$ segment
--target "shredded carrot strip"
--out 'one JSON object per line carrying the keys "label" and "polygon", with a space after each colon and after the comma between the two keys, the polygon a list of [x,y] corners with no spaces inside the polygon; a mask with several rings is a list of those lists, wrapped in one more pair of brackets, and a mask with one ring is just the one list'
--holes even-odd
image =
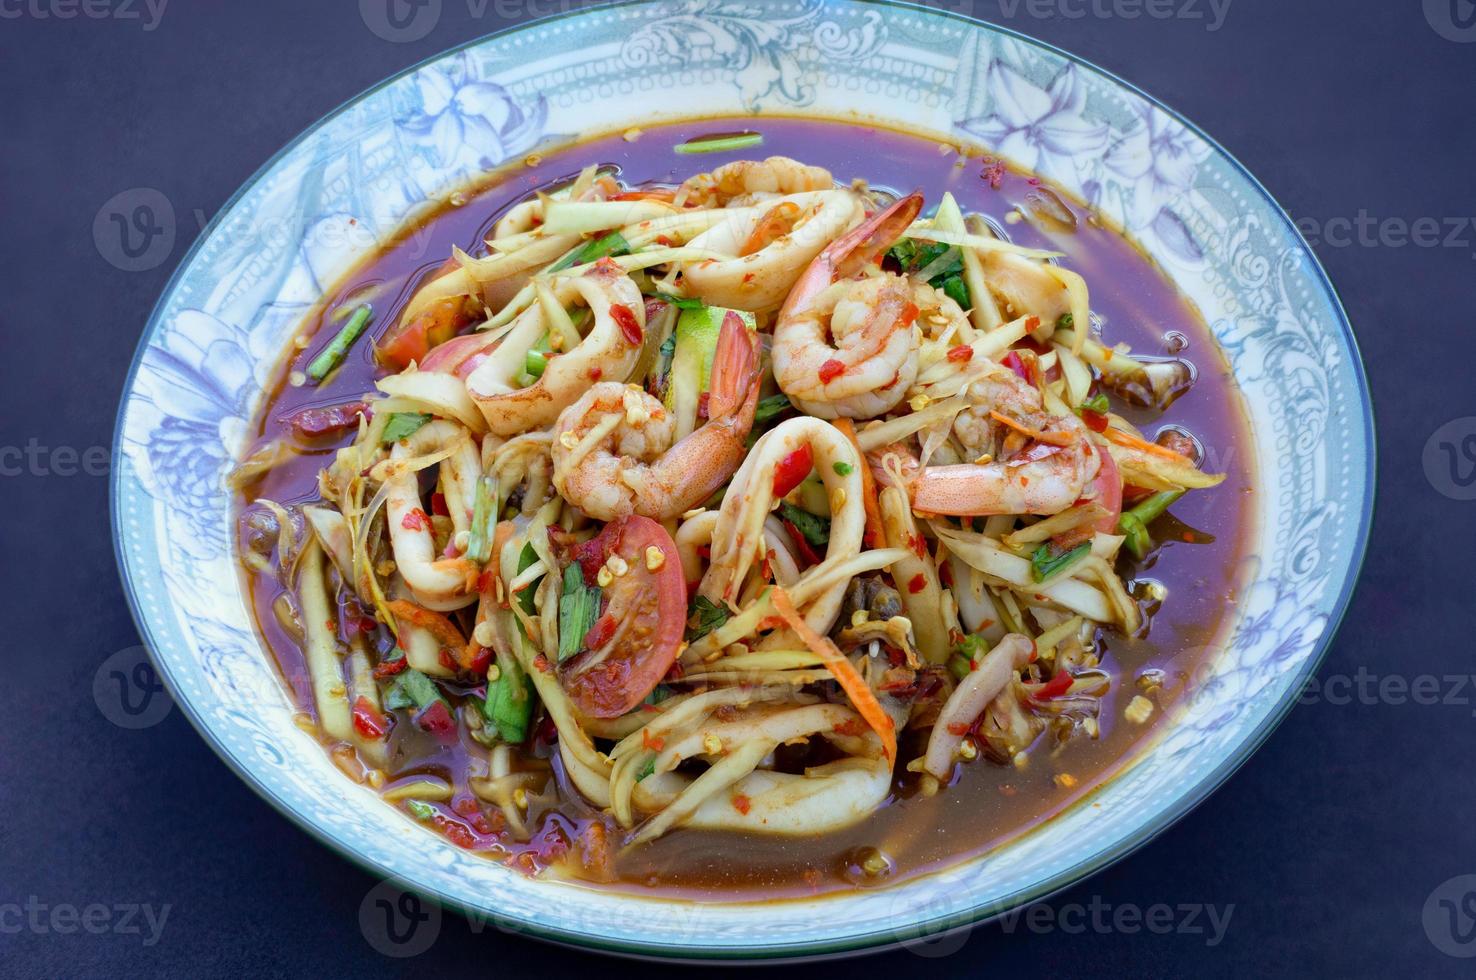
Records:
{"label": "shredded carrot strip", "polygon": [[450,648],[463,667],[470,666],[466,661],[467,641],[458,628],[443,614],[429,610],[403,599],[397,599],[388,603],[388,609],[398,619],[403,620],[428,631],[444,646]]}
{"label": "shredded carrot strip", "polygon": [[878,547],[880,543],[885,541],[879,509],[878,496],[874,477],[867,462],[867,458],[860,446],[852,421],[844,416],[834,420],[833,424],[851,443],[856,449],[861,461],[860,469],[865,517],[864,544],[869,548]]}
{"label": "shredded carrot strip", "polygon": [[1044,432],[1025,425],[998,412],[991,410],[989,414],[993,419],[1027,437],[1049,445],[1062,446],[1070,446],[1074,441],[1074,437],[1067,432],[1050,433]]}
{"label": "shredded carrot strip", "polygon": [[1187,457],[1163,446],[1142,439],[1130,433],[1113,427],[1103,430],[1102,435],[1110,441],[1126,447],[1135,449],[1173,461],[1184,463],[1192,466],[1193,462]]}
{"label": "shredded carrot strip", "polygon": [[818,657],[836,679],[857,710],[879,736],[888,762],[894,762],[897,754],[896,736],[894,723],[881,707],[874,694],[852,664],[829,639],[815,632],[798,613],[787,594],[782,588],[775,586],[771,600],[775,609],[787,624]]}

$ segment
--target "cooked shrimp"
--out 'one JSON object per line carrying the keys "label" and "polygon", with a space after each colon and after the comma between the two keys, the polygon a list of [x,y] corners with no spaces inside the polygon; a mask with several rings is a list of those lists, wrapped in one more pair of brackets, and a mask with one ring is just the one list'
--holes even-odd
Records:
{"label": "cooked shrimp", "polygon": [[884,413],[901,400],[917,372],[917,340],[912,326],[920,312],[912,297],[911,283],[901,277],[885,274],[832,288],[832,284],[860,269],[896,240],[921,210],[922,198],[915,193],[891,205],[825,248],[795,284],[776,322],[773,355],[774,375],[781,389],[806,413],[822,417],[873,417]]}
{"label": "cooked shrimp", "polygon": [[[961,414],[954,428],[966,445],[1008,446],[1019,441],[1024,448],[1004,459],[983,458],[972,464],[924,467],[909,486],[914,509],[923,513],[957,516],[1054,514],[1075,504],[1101,467],[1101,451],[1092,440],[1086,427],[1076,415],[1056,416],[1043,410],[1039,392],[1010,371],[995,372],[970,387],[970,397],[979,397],[982,403]],[[1001,439],[990,432],[993,424],[1009,432]]]}
{"label": "cooked shrimp", "polygon": [[451,421],[437,420],[427,423],[392,448],[385,478],[387,525],[396,567],[419,604],[438,609],[458,608],[476,600],[475,584],[480,568],[464,558],[436,558],[432,522],[422,506],[417,472],[402,464],[411,459],[448,449],[452,452],[441,462],[440,478],[455,534],[469,530],[476,482],[481,472],[478,449],[465,429]]}
{"label": "cooked shrimp", "polygon": [[743,160],[727,163],[708,173],[695,175],[683,182],[678,189],[676,199],[691,205],[724,207],[750,195],[784,195],[832,189],[836,184],[830,172],[820,167],[806,165],[787,157],[773,156],[763,161]]}
{"label": "cooked shrimp", "polygon": [[552,453],[554,486],[565,499],[596,519],[608,521],[635,513],[658,520],[674,518],[710,497],[736,471],[746,452],[745,439],[752,425],[758,396],[758,340],[735,312],[728,315],[721,327],[712,370],[708,420],[684,438],[676,440],[676,417],[639,386],[601,382],[558,416]]}
{"label": "cooked shrimp", "polygon": [[809,263],[834,240],[862,219],[862,199],[851,190],[829,190],[793,195],[774,200],[766,207],[745,208],[692,239],[689,245],[732,258],[699,260],[682,265],[683,280],[686,291],[712,305],[754,311],[776,309]]}
{"label": "cooked shrimp", "polygon": [[549,358],[541,378],[526,388],[514,388],[514,379],[522,373],[527,350],[549,329],[543,306],[535,305],[522,313],[502,343],[466,376],[466,389],[481,410],[493,435],[508,436],[549,425],[593,383],[607,378],[623,382],[640,357],[644,336],[645,305],[638,288],[618,265],[603,259],[583,274],[568,280],[569,288],[585,300],[593,315],[593,324],[581,342],[571,350]]}
{"label": "cooked shrimp", "polygon": [[[860,551],[865,522],[860,456],[850,441],[828,422],[803,415],[782,422],[758,440],[735,475],[726,493],[712,537],[711,563],[699,587],[700,594],[714,602],[736,602],[748,574],[764,551],[764,528],[767,517],[776,504],[776,497],[788,492],[797,484],[804,476],[805,456],[825,485],[831,504],[831,522],[825,560],[850,558]],[[827,633],[838,613],[848,582],[843,580],[811,602],[803,617],[816,632]]]}

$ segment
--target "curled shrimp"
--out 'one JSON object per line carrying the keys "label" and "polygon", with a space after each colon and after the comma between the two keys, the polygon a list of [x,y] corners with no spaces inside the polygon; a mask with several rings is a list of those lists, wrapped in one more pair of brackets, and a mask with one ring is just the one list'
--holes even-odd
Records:
{"label": "curled shrimp", "polygon": [[[775,474],[806,454],[828,491],[832,514],[825,560],[844,559],[860,553],[865,519],[860,453],[837,428],[820,419],[801,415],[782,422],[760,438],[734,476],[724,498],[712,536],[711,561],[698,592],[712,602],[735,602],[756,559],[765,552],[765,523],[777,500]],[[818,633],[828,632],[838,614],[848,582],[842,581],[816,598],[804,612],[804,620]]]}
{"label": "curled shrimp", "polygon": [[476,482],[481,473],[479,452],[466,430],[447,419],[427,423],[392,447],[385,477],[387,524],[396,568],[417,601],[427,607],[441,609],[458,608],[476,600],[475,583],[479,570],[475,564],[463,558],[437,558],[431,520],[422,506],[417,471],[404,464],[413,458],[450,449],[450,454],[440,464],[440,479],[455,534],[469,530]]}
{"label": "curled shrimp", "polygon": [[795,284],[779,315],[774,331],[773,370],[780,388],[807,414],[828,418],[840,416],[859,418],[879,416],[897,404],[916,376],[918,340],[912,327],[920,312],[908,280],[888,273],[836,285],[859,271],[900,237],[922,208],[922,197],[915,193],[895,202],[822,250]]}
{"label": "curled shrimp", "polygon": [[639,386],[603,382],[592,388],[558,417],[552,450],[554,486],[565,499],[596,519],[610,521],[633,513],[663,521],[674,518],[710,497],[736,471],[746,452],[745,439],[753,423],[758,395],[758,341],[736,313],[730,313],[722,324],[714,357],[707,421],[684,438],[676,440],[676,417]]}
{"label": "curled shrimp", "polygon": [[645,306],[638,288],[621,268],[608,260],[601,260],[581,275],[568,279],[568,288],[585,300],[593,316],[593,324],[581,341],[570,350],[549,358],[542,375],[531,386],[516,388],[514,379],[523,373],[526,353],[549,330],[550,322],[541,303],[521,313],[502,342],[465,377],[467,391],[479,407],[493,435],[510,436],[549,425],[593,383],[607,377],[623,381],[638,361],[644,341]]}
{"label": "curled shrimp", "polygon": [[861,198],[850,190],[831,189],[787,196],[735,211],[732,216],[693,238],[689,245],[729,257],[703,259],[681,265],[685,290],[712,305],[754,311],[777,309],[808,264],[830,243],[862,219],[863,209]]}
{"label": "curled shrimp", "polygon": [[835,183],[831,173],[823,168],[804,164],[785,156],[772,156],[762,161],[743,160],[727,163],[708,173],[695,175],[687,179],[678,189],[676,199],[692,205],[707,207],[721,207],[750,200],[757,196],[787,195],[835,188]]}
{"label": "curled shrimp", "polygon": [[954,516],[981,516],[1007,514],[1053,514],[1072,506],[1093,481],[1102,465],[1102,454],[1082,421],[1074,415],[1057,416],[1045,411],[1039,391],[1009,370],[1001,369],[970,386],[970,397],[981,401],[955,420],[955,431],[965,445],[1001,447],[1001,458],[984,457],[972,464],[923,467],[909,483],[913,509],[923,513]]}

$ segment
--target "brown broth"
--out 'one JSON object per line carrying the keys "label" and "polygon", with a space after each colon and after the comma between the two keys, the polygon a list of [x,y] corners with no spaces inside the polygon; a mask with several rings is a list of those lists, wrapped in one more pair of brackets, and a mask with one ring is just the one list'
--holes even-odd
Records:
{"label": "brown broth", "polygon": [[[1166,542],[1137,573],[1165,584],[1170,592],[1143,639],[1106,634],[1104,665],[1116,678],[1102,705],[1099,739],[1074,738],[1054,754],[1045,735],[1030,749],[1023,768],[979,761],[962,768],[954,785],[929,798],[917,793],[915,779],[900,776],[889,803],[862,824],[826,837],[790,839],[678,830],[617,860],[615,887],[710,900],[807,894],[862,886],[847,867],[861,847],[878,847],[896,863],[890,883],[998,846],[1089,796],[1150,741],[1207,651],[1216,647],[1239,591],[1241,562],[1253,529],[1253,448],[1244,410],[1227,364],[1197,310],[1137,246],[1080,202],[1055,192],[1078,220],[1076,232],[1046,236],[1030,223],[1006,219],[1019,203],[1048,187],[1020,170],[1006,168],[992,187],[985,150],[971,149],[962,162],[932,139],[841,121],[765,117],[701,120],[648,128],[633,142],[613,133],[576,144],[543,148],[538,156],[500,170],[444,202],[349,273],[302,325],[307,348],[290,347],[278,369],[275,389],[255,424],[258,443],[284,435],[284,419],[303,407],[340,405],[373,390],[372,345],[361,339],[341,369],[321,387],[298,387],[288,381],[337,329],[326,313],[374,286],[375,337],[396,320],[405,301],[458,245],[478,255],[496,217],[531,192],[594,162],[617,166],[625,183],[674,182],[732,159],[781,154],[827,168],[841,181],[858,177],[895,192],[922,189],[930,206],[951,190],[964,211],[989,215],[1019,244],[1058,249],[1086,279],[1108,343],[1126,342],[1138,354],[1165,354],[1170,331],[1188,339],[1182,354],[1198,366],[1198,383],[1159,421],[1145,412],[1124,412],[1150,434],[1168,421],[1192,431],[1208,450],[1207,467],[1229,474],[1223,486],[1188,494],[1155,530]],[[275,622],[271,606],[280,586],[268,577],[248,576],[247,588],[264,640],[304,713],[314,710],[301,650]],[[525,850],[546,858],[583,830],[594,816],[581,801],[565,800],[556,811],[534,809],[535,841],[521,849],[474,832],[473,845],[497,855]],[[339,443],[280,466],[248,489],[241,502],[263,496],[288,504],[317,499],[316,476]],[[464,785],[465,752],[423,741],[400,745],[399,759],[420,752],[390,779],[431,770]],[[699,156],[678,155],[670,147],[698,136],[734,131],[760,131],[766,140],[761,148]],[[1147,726],[1122,721],[1123,708],[1138,691],[1134,681],[1147,668],[1165,669],[1170,679]],[[1182,540],[1192,527],[1196,544]]]}

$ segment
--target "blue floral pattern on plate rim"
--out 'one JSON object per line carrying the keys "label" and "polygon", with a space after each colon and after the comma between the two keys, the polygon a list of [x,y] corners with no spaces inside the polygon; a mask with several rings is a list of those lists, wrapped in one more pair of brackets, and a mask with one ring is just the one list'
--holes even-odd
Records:
{"label": "blue floral pattern on plate rim", "polygon": [[[1320,265],[1266,190],[1217,144],[1164,106],[1099,68],[1014,32],[941,11],[888,2],[798,0],[762,5],[740,0],[637,0],[554,17],[470,42],[410,69],[343,105],[279,152],[234,196],[180,265],[151,317],[134,360],[118,417],[112,501],[117,558],[137,624],[172,691],[200,733],[258,792],[311,833],[369,869],[508,931],[616,952],[683,958],[808,956],[902,943],[982,920],[1065,887],[1139,847],[1215,789],[1271,732],[1321,658],[1348,603],[1366,543],[1373,498],[1373,428],[1366,382],[1348,320]],[[555,882],[533,882],[432,836],[339,775],[315,742],[291,724],[292,710],[252,631],[229,555],[228,499],[219,481],[234,459],[270,366],[300,316],[377,234],[391,231],[430,197],[559,135],[640,125],[653,117],[641,103],[655,90],[682,91],[688,101],[675,116],[781,111],[868,119],[986,144],[1072,189],[1124,225],[1199,304],[1231,364],[1255,426],[1261,487],[1260,536],[1233,633],[1194,697],[1133,764],[1076,808],[993,852],[891,888],[797,903],[696,904],[618,895]]]}

